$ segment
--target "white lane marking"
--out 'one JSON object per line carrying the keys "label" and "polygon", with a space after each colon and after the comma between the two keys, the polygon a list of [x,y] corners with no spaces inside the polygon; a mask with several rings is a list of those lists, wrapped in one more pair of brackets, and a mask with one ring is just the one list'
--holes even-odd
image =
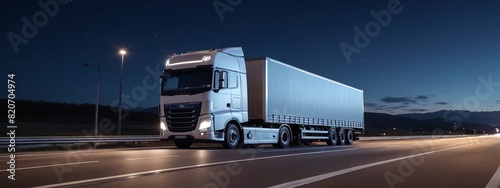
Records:
{"label": "white lane marking", "polygon": [[[312,147],[304,148],[288,149],[273,149],[269,150],[262,148],[263,150],[260,151],[260,153],[278,152],[295,151],[300,151],[313,150],[328,149],[328,146],[323,146],[325,147]],[[258,147],[257,149],[259,149]]]}
{"label": "white lane marking", "polygon": [[391,146],[386,146],[386,148],[398,147],[402,145],[393,145]]}
{"label": "white lane marking", "polygon": [[[92,154],[100,153],[105,152],[115,151],[119,151],[119,149],[102,149],[96,150],[93,149],[89,150],[84,150],[60,152],[49,152],[51,153],[44,152],[29,154],[21,154],[17,155],[16,153],[16,158],[19,157],[34,157],[43,156],[56,155],[60,155],[76,153],[85,155]],[[1,157],[10,157],[10,155],[3,156],[3,154]],[[136,151],[132,148],[130,148],[130,151]],[[124,150],[122,151],[126,151],[128,150]]]}
{"label": "white lane marking", "polygon": [[[16,159],[18,157],[34,157],[41,156],[56,155],[76,153],[77,152],[58,152],[54,153],[49,153],[33,154],[22,154],[16,155]],[[10,155],[6,155],[8,156],[0,156],[1,157],[10,157]],[[85,153],[80,153],[83,154]]]}
{"label": "white lane marking", "polygon": [[312,183],[319,181],[337,176],[355,171],[367,168],[384,164],[409,158],[415,157],[418,156],[430,154],[439,152],[463,147],[467,146],[465,145],[461,145],[463,146],[458,146],[444,149],[427,152],[422,153],[408,156],[391,159],[363,165],[353,167],[336,171],[331,172],[319,175],[306,178],[293,181],[277,185],[270,187],[271,188],[289,188],[296,187]]}
{"label": "white lane marking", "polygon": [[201,164],[185,166],[171,168],[146,171],[119,175],[97,178],[75,181],[62,183],[45,185],[41,186],[37,186],[36,188],[44,188],[57,187],[74,185],[94,182],[131,177],[132,176],[137,176],[149,174],[157,174],[171,171],[180,170],[212,166],[224,164],[234,163],[241,162],[254,161],[268,159],[280,158],[296,156],[307,155],[338,152],[344,151],[359,150],[356,148],[351,148],[353,149],[335,150],[323,151],[304,153],[289,154],[283,155],[272,156],[253,158],[235,160]]}
{"label": "white lane marking", "polygon": [[164,156],[152,157],[136,158],[131,158],[125,160],[144,160],[148,159],[163,158],[178,157],[178,155],[173,155],[169,156]]}
{"label": "white lane marking", "polygon": [[485,188],[499,188],[500,186],[500,165],[499,167],[489,182],[486,186]]}
{"label": "white lane marking", "polygon": [[[46,165],[40,166],[27,167],[19,168],[14,169],[17,170],[25,170],[32,169],[43,168],[59,166],[74,165],[84,164],[91,163],[96,163],[100,161],[86,161],[84,162],[67,163],[61,164]],[[0,170],[1,171],[7,171],[7,169],[3,170]]]}

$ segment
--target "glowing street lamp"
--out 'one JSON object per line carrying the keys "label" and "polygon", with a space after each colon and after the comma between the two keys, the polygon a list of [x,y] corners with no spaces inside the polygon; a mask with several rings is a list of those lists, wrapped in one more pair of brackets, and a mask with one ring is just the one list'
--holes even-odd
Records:
{"label": "glowing street lamp", "polygon": [[121,115],[122,103],[122,88],[123,72],[123,68],[124,56],[127,52],[123,49],[118,52],[121,54],[122,57],[121,66],[120,84],[119,89],[119,105],[118,128],[118,135],[121,135],[121,123],[122,119]]}

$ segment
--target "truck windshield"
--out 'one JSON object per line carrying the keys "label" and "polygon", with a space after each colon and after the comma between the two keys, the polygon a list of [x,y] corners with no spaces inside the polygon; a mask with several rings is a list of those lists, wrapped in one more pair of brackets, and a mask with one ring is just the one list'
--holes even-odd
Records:
{"label": "truck windshield", "polygon": [[211,90],[212,71],[211,69],[207,70],[208,69],[196,69],[194,70],[189,70],[173,71],[169,70],[165,71],[162,77],[162,81],[161,92],[162,95],[183,95],[188,94],[190,95],[200,93]]}

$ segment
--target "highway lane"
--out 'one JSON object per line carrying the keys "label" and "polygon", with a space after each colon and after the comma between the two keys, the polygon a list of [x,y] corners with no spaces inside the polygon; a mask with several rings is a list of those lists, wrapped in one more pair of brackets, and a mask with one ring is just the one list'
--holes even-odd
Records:
{"label": "highway lane", "polygon": [[[494,182],[494,174],[498,171],[500,164],[500,135],[479,137],[392,141],[361,141],[349,146],[326,146],[322,143],[312,146],[305,146],[277,149],[266,146],[256,149],[224,150],[218,147],[197,147],[186,150],[179,150],[172,147],[154,148],[97,150],[44,153],[35,152],[25,153],[17,153],[16,162],[16,181],[7,180],[8,171],[0,171],[2,187],[31,187],[35,186],[58,187],[109,187],[113,186],[128,187],[290,187],[298,186],[311,187],[329,187],[343,185],[351,187],[444,187],[484,187],[490,182]],[[7,158],[3,155],[0,159],[5,165]]]}

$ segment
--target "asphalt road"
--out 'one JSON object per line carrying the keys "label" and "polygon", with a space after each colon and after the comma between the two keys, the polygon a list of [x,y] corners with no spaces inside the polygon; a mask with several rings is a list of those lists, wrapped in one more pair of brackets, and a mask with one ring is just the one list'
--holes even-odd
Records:
{"label": "asphalt road", "polygon": [[[0,187],[168,187],[195,187],[199,188],[224,187],[374,187],[484,187],[500,188],[500,135],[476,137],[393,141],[358,141],[348,146],[327,146],[323,142],[310,146],[300,146],[283,149],[276,149],[266,145],[256,149],[249,148],[234,150],[225,150],[220,147],[195,146],[191,149],[182,150],[171,147],[130,149],[88,150],[57,152],[36,152],[16,153],[16,163],[15,180],[8,179],[9,172],[5,170],[0,171]],[[2,169],[8,168],[9,157],[5,153],[0,156]]]}

